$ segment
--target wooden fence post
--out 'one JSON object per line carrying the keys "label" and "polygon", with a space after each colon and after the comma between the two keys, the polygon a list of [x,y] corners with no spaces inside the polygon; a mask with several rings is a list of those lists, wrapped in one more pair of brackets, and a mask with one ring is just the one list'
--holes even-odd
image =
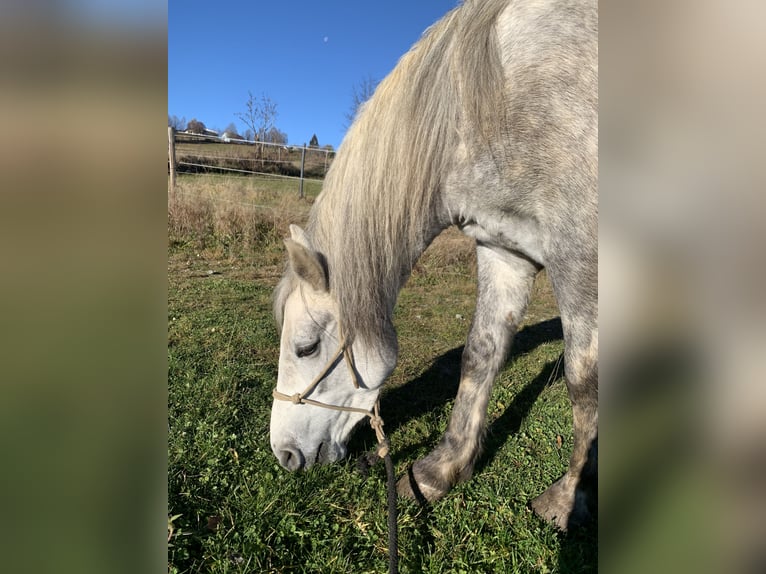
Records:
{"label": "wooden fence post", "polygon": [[305,162],[306,148],[305,143],[302,149],[301,165],[300,178],[300,191],[299,196],[302,200],[304,197],[304,172]]}
{"label": "wooden fence post", "polygon": [[168,126],[168,145],[170,184],[171,191],[175,189],[176,179],[176,166],[175,143],[175,131],[172,126]]}

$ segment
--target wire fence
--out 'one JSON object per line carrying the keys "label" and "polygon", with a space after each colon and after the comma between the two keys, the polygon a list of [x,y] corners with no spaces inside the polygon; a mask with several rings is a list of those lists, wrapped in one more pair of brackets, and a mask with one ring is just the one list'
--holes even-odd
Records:
{"label": "wire fence", "polygon": [[175,187],[178,174],[226,174],[239,177],[244,176],[278,178],[295,181],[299,197],[304,197],[304,181],[322,182],[335,156],[335,151],[329,146],[322,148],[310,146],[299,146],[226,137],[210,134],[197,134],[177,131],[168,127],[168,165],[171,189]]}

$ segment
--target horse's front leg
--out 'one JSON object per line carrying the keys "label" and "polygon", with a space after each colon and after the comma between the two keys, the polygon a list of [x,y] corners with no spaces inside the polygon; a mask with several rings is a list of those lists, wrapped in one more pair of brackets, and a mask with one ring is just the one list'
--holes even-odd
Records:
{"label": "horse's front leg", "polygon": [[478,290],[476,310],[463,353],[460,384],[446,432],[434,450],[424,458],[415,463],[408,474],[398,481],[399,495],[435,501],[445,495],[452,486],[471,477],[475,461],[479,455],[484,434],[487,406],[494,379],[505,362],[512,339],[524,315],[534,278],[539,268],[527,259],[479,244],[477,248],[478,272]]}

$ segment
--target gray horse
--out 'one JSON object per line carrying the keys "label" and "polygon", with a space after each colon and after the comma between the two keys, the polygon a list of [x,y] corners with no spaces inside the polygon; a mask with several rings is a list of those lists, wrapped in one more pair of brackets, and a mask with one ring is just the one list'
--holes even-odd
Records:
{"label": "gray horse", "polygon": [[594,470],[597,436],[597,138],[597,3],[593,0],[468,0],[430,28],[381,83],[346,135],[313,208],[306,231],[291,225],[291,238],[286,240],[289,265],[275,293],[275,316],[282,333],[279,372],[271,420],[271,447],[283,467],[294,470],[343,458],[352,428],[367,415],[375,419],[379,391],[397,361],[398,348],[392,317],[397,296],[418,258],[440,231],[453,224],[477,241],[478,281],[476,311],[463,353],[460,384],[447,430],[437,446],[398,482],[399,494],[438,500],[456,483],[469,479],[481,447],[490,390],[524,314],[535,275],[546,267],[560,310],[565,346],[565,375],[574,415],[574,444],[568,472],[531,503],[536,512],[562,529],[588,516],[583,475]]}

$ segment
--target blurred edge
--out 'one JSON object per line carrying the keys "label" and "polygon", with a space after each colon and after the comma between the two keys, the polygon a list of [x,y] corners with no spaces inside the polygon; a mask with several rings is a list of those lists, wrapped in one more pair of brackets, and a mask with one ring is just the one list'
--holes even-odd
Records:
{"label": "blurred edge", "polygon": [[6,572],[145,572],[166,570],[166,299],[166,150],[167,6],[163,3],[89,1],[61,2],[5,2],[0,20],[0,153],[0,249],[3,265],[0,293],[2,388],[0,403],[3,527],[0,545]]}
{"label": "blurred edge", "polygon": [[[3,464],[4,537],[0,538],[6,571],[140,572],[164,568],[165,459],[166,135],[166,11],[162,4],[93,1],[82,3],[6,2],[0,22],[0,165],[3,176],[0,209],[0,246],[4,267],[0,284],[2,391],[0,418]],[[600,246],[602,381],[600,508],[601,564],[609,572],[763,572],[766,510],[766,418],[763,362],[765,312],[763,122],[764,8],[758,2],[684,2],[600,3]]]}
{"label": "blurred edge", "polygon": [[766,399],[763,361],[766,282],[764,216],[764,62],[766,39],[762,29],[766,7],[757,2],[653,1],[637,3],[600,3],[600,239],[601,392],[600,563],[607,572],[761,572],[766,570]]}

